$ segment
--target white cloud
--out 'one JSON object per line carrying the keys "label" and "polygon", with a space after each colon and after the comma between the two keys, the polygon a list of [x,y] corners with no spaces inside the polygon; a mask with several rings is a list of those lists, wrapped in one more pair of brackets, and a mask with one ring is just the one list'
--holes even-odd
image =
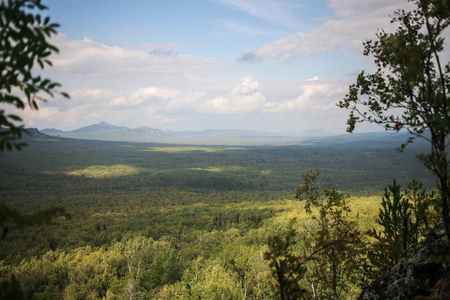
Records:
{"label": "white cloud", "polygon": [[179,96],[179,92],[170,91],[166,89],[155,87],[147,87],[145,88],[141,88],[127,96],[128,97],[122,96],[117,98],[112,101],[111,104],[114,108],[129,109],[144,105],[153,105],[163,103],[178,96]]}
{"label": "white cloud", "polygon": [[323,118],[320,116],[324,111],[333,110],[336,112],[340,109],[336,108],[336,104],[345,94],[348,89],[348,87],[337,82],[333,83],[333,82],[322,83],[318,81],[312,81],[300,84],[297,88],[297,96],[280,101],[267,102],[264,107],[264,112],[267,114],[280,114],[291,115],[306,114],[301,117],[310,119],[317,118]]}
{"label": "white cloud", "polygon": [[212,0],[224,4],[244,12],[248,14],[282,26],[286,28],[298,28],[300,21],[292,9],[301,6],[293,1],[282,0]]}
{"label": "white cloud", "polygon": [[314,76],[311,78],[306,80],[309,81],[318,81],[319,79],[319,77],[318,76]]}
{"label": "white cloud", "polygon": [[314,95],[314,90],[310,88],[306,88],[301,95],[300,95],[295,99],[282,103],[276,106],[272,104],[265,107],[270,109],[267,111],[274,112],[284,112],[288,111],[297,112],[304,112],[315,109],[312,99]]}
{"label": "white cloud", "polygon": [[55,66],[46,71],[50,76],[63,79],[64,86],[70,86],[70,88],[85,88],[99,89],[112,87],[119,89],[139,88],[151,84],[155,86],[167,86],[167,83],[179,87],[183,85],[190,86],[192,78],[231,71],[232,66],[212,58],[206,58],[174,52],[178,44],[161,44],[161,48],[156,44],[143,44],[137,49],[132,49],[116,46],[108,46],[90,39],[76,40],[69,40],[64,34],[60,34],[52,41],[60,50],[60,54],[51,58]]}
{"label": "white cloud", "polygon": [[250,26],[246,24],[236,20],[223,20],[219,23],[229,30],[233,31],[237,33],[252,36],[274,36],[278,37],[283,35],[285,33],[283,32],[266,28],[262,28]]}
{"label": "white cloud", "polygon": [[376,0],[359,1],[355,0],[330,0],[329,6],[334,10],[334,18],[329,20],[307,32],[298,32],[284,37],[272,43],[257,49],[248,50],[256,57],[277,59],[280,63],[285,64],[290,62],[298,57],[307,56],[333,51],[338,49],[343,46],[355,49],[360,52],[362,42],[367,39],[375,38],[376,29],[392,27],[389,16],[394,11],[400,7],[409,7],[409,4],[402,0],[393,1],[389,0],[380,1]]}
{"label": "white cloud", "polygon": [[[146,126],[159,128],[180,130],[216,128],[251,128],[263,130],[281,130],[299,125],[294,120],[300,119],[304,122],[311,122],[325,112],[331,111],[330,120],[337,117],[334,102],[343,96],[338,93],[336,84],[324,81],[280,82],[272,80],[262,81],[253,79],[250,75],[252,71],[247,69],[241,70],[246,73],[239,82],[221,75],[233,68],[214,59],[198,57],[175,52],[177,45],[145,45],[138,49],[115,46],[111,47],[90,39],[70,40],[61,34],[56,42],[62,53],[53,59],[54,67],[45,72],[63,84],[63,90],[69,92],[72,99],[68,100],[58,97],[43,104],[38,112],[27,110],[21,113],[29,126],[70,130],[102,121],[129,127]],[[155,54],[154,49],[164,49]],[[172,52],[161,55],[166,50]]]}
{"label": "white cloud", "polygon": [[366,16],[369,15],[376,18],[384,18],[391,14],[399,8],[412,9],[413,5],[403,0],[371,0],[367,1],[353,0],[329,0],[329,6],[335,11],[335,15],[341,18],[354,18],[355,16],[362,15]]}
{"label": "white cloud", "polygon": [[246,77],[241,80],[240,85],[234,88],[231,92],[224,96],[217,97],[207,101],[202,109],[203,112],[225,114],[240,114],[260,110],[264,106],[266,99],[264,95],[259,90],[259,83],[250,77]]}

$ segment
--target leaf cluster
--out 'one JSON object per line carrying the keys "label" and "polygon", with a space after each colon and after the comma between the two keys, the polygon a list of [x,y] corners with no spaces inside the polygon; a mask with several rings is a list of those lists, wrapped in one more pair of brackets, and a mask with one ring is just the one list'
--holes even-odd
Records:
{"label": "leaf cluster", "polygon": [[56,224],[53,219],[58,216],[61,215],[69,219],[71,218],[71,215],[67,213],[65,209],[61,207],[54,207],[36,212],[32,214],[22,215],[18,210],[10,208],[0,201],[0,227],[2,230],[2,235],[0,236],[0,240],[4,239],[10,228],[18,228],[20,231],[27,227],[34,226],[47,225],[51,225]]}
{"label": "leaf cluster", "polygon": [[348,202],[348,197],[340,192],[333,186],[322,189],[315,183],[319,175],[318,171],[310,170],[302,173],[303,181],[296,190],[296,199],[305,200],[305,210],[315,222],[317,228],[311,234],[310,246],[312,254],[314,258],[309,266],[309,276],[312,285],[320,285],[319,294],[327,298],[334,299],[339,299],[342,294],[348,292],[349,286],[344,283],[354,277],[358,277],[359,273],[358,269],[361,262],[363,250],[363,237],[356,223],[349,218],[347,214],[351,212]]}
{"label": "leaf cluster", "polygon": [[377,33],[377,40],[364,43],[364,54],[373,56],[377,69],[375,73],[369,74],[363,71],[359,74],[355,84],[349,86],[349,93],[337,104],[341,108],[350,109],[347,131],[353,132],[357,123],[364,122],[374,123],[382,126],[387,130],[399,131],[404,128],[410,133],[410,137],[397,149],[401,151],[418,136],[430,142],[431,152],[417,156],[437,178],[441,196],[442,215],[447,235],[450,239],[450,188],[449,163],[447,159],[450,133],[450,99],[448,95],[450,90],[450,61],[443,65],[441,58],[444,47],[444,41],[443,33],[450,24],[450,2],[446,0],[414,0],[415,9],[411,11],[400,10],[395,12],[391,22],[399,25],[394,33],[388,33],[382,30]]}
{"label": "leaf cluster", "polygon": [[417,8],[412,11],[399,10],[395,12],[391,22],[399,25],[395,33],[389,33],[382,30],[377,33],[377,40],[373,41],[369,40],[364,43],[364,54],[373,56],[377,71],[372,74],[363,71],[357,76],[356,83],[349,86],[349,93],[337,104],[341,108],[350,109],[347,131],[353,132],[357,123],[364,122],[379,124],[387,130],[399,131],[403,128],[408,130],[414,137],[406,142],[412,142],[415,136],[426,137],[425,133],[427,129],[438,132],[450,133],[449,113],[448,108],[450,101],[446,95],[450,85],[449,76],[450,64],[445,65],[445,71],[441,67],[439,54],[444,48],[444,39],[441,35],[450,22],[450,11],[448,1],[440,0],[432,1],[415,1]]}
{"label": "leaf cluster", "polygon": [[[48,42],[48,39],[57,33],[58,24],[50,22],[50,18],[41,16],[38,12],[46,10],[46,6],[42,5],[41,0],[8,0],[0,2],[0,103],[9,104],[20,110],[25,109],[26,102],[33,109],[38,110],[38,101],[45,101],[44,93],[53,97],[60,84],[49,79],[32,73],[37,64],[41,70],[46,66],[53,66],[49,58],[53,53],[58,53],[58,48]],[[3,108],[0,112],[0,129],[5,128],[0,131],[0,151],[16,149],[20,150],[24,143],[18,143],[14,141],[20,139],[23,128],[22,119],[16,114],[9,114]],[[62,96],[69,98],[68,93],[60,92]]]}

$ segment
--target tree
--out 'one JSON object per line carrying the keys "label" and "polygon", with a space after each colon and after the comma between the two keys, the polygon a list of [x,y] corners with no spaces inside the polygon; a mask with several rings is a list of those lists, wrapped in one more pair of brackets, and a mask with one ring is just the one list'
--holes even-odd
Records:
{"label": "tree", "polygon": [[408,188],[405,192],[405,198],[408,199],[410,207],[413,213],[413,222],[414,227],[413,234],[413,244],[417,245],[421,238],[422,238],[432,230],[432,225],[436,223],[439,219],[439,216],[435,209],[439,201],[439,194],[434,191],[428,192],[424,190],[422,183],[414,179],[408,184]]}
{"label": "tree", "polygon": [[411,212],[408,203],[408,199],[404,198],[404,194],[401,191],[401,186],[396,183],[396,180],[393,180],[393,184],[385,188],[385,192],[382,198],[381,207],[376,221],[380,226],[380,231],[374,230],[368,233],[376,238],[376,241],[368,252],[369,257],[372,265],[367,269],[369,276],[376,277],[384,273],[396,264],[400,262],[401,258],[406,256],[407,252],[407,248],[411,243],[411,233],[414,229],[411,220]]}
{"label": "tree", "polygon": [[307,299],[307,291],[301,286],[300,282],[304,277],[306,272],[305,263],[308,259],[303,258],[302,256],[295,252],[294,247],[296,244],[296,237],[297,233],[294,227],[294,220],[290,220],[285,231],[281,234],[277,234],[270,237],[268,243],[269,250],[264,254],[265,259],[269,261],[269,266],[277,284],[273,286],[274,295],[279,296],[281,300],[294,299]]}
{"label": "tree", "polygon": [[[376,242],[368,253],[370,259],[372,264],[368,270],[369,275],[375,277],[384,273],[392,267],[400,262],[402,258],[408,256],[427,232],[431,229],[428,224],[434,219],[432,208],[436,195],[433,191],[429,193],[423,190],[420,182],[414,180],[408,185],[408,189],[402,192],[400,187],[394,179],[392,184],[385,188],[385,192],[382,198],[381,207],[376,221],[380,226],[380,231],[374,230],[369,234],[376,238]],[[375,265],[375,269],[371,268]]]}
{"label": "tree", "polygon": [[360,280],[360,276],[359,267],[362,263],[363,244],[363,237],[358,228],[356,222],[349,219],[348,215],[351,211],[348,201],[348,196],[341,193],[333,186],[323,189],[322,190],[316,182],[320,172],[310,170],[303,173],[303,184],[300,184],[296,190],[296,198],[305,202],[305,209],[315,223],[317,230],[311,233],[311,240],[307,242],[310,253],[307,260],[314,262],[307,267],[310,274],[310,280],[316,283],[320,283],[321,289],[317,291],[319,298],[323,297],[329,299],[341,299],[346,295],[348,296],[353,283]]}
{"label": "tree", "polygon": [[415,4],[416,8],[412,11],[398,10],[390,22],[398,24],[397,30],[393,33],[388,33],[382,30],[377,33],[378,40],[364,42],[364,54],[373,56],[377,69],[375,73],[369,74],[364,71],[359,74],[355,83],[349,87],[349,93],[337,105],[342,108],[350,109],[347,131],[353,132],[357,123],[364,122],[379,124],[387,130],[399,131],[405,128],[410,134],[410,138],[399,147],[400,152],[408,144],[418,137],[425,139],[431,144],[431,152],[418,156],[436,177],[441,196],[442,214],[447,234],[450,239],[450,228],[449,205],[450,196],[449,177],[449,168],[447,156],[448,138],[450,131],[450,115],[449,111],[450,101],[448,94],[450,86],[450,64],[443,65],[440,56],[444,48],[443,31],[450,25],[450,0],[408,0]]}
{"label": "tree", "polygon": [[23,215],[15,209],[11,209],[7,207],[4,203],[0,202],[0,226],[1,232],[0,237],[0,241],[4,239],[10,228],[17,228],[23,231],[23,228],[32,226],[49,225],[56,224],[52,219],[60,214],[69,219],[71,218],[71,215],[67,213],[65,209],[60,207],[54,207],[44,210],[39,211],[33,214]]}
{"label": "tree", "polygon": [[[348,218],[348,214],[351,210],[348,204],[347,196],[337,191],[335,187],[331,186],[322,190],[316,182],[320,172],[310,170],[302,173],[303,183],[295,190],[297,199],[305,202],[304,207],[313,224],[314,229],[299,233],[294,226],[295,219],[290,220],[283,233],[269,237],[268,246],[269,250],[265,254],[265,259],[268,260],[272,275],[275,279],[274,294],[282,299],[302,299],[307,298],[322,299],[341,299],[345,297],[349,298],[353,293],[352,288],[362,281],[362,273],[360,267],[363,262],[364,247],[363,236],[359,231],[356,223]],[[303,240],[304,249],[297,249],[298,237]],[[305,280],[311,288],[309,292],[305,287]]]}
{"label": "tree", "polygon": [[[47,78],[32,74],[33,68],[37,63],[42,70],[45,65],[52,66],[49,55],[59,52],[57,48],[49,43],[47,39],[56,33],[56,29],[59,25],[51,22],[48,16],[44,18],[38,13],[34,13],[35,9],[40,12],[48,8],[41,4],[41,0],[6,0],[0,2],[0,104],[9,104],[18,109],[25,109],[27,103],[33,109],[38,110],[38,101],[45,101],[44,96],[40,93],[45,93],[53,97],[60,84]],[[69,217],[63,208],[52,208],[38,212],[32,215],[24,216],[14,209],[10,209],[4,204],[0,202],[0,226],[2,230],[2,239],[12,225],[21,228],[28,226],[52,223],[52,219],[61,213]],[[0,109],[0,152],[7,150],[19,149],[27,144],[16,141],[21,138],[24,126],[20,124],[22,120],[18,115],[7,113],[5,109]],[[64,92],[58,92],[68,99],[68,94]]]}
{"label": "tree", "polygon": [[[32,73],[33,66],[39,65],[40,69],[44,69],[45,65],[51,66],[50,55],[59,51],[56,47],[47,41],[51,36],[56,34],[56,28],[60,26],[55,23],[50,23],[50,17],[43,17],[34,11],[42,11],[48,8],[41,4],[41,0],[6,0],[0,2],[0,72],[1,76],[0,85],[0,104],[11,104],[6,107],[24,110],[28,102],[31,109],[38,110],[38,101],[46,101],[42,93],[53,97],[57,92],[68,99],[68,94],[57,90],[60,84],[49,79]],[[16,141],[21,138],[24,127],[21,118],[14,113],[10,114],[4,109],[0,109],[0,151],[19,149],[26,144]]]}

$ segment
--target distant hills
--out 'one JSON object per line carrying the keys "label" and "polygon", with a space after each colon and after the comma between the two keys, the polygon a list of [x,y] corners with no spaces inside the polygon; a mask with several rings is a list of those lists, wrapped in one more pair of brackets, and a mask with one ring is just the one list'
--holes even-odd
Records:
{"label": "distant hills", "polygon": [[[300,135],[296,134],[289,134],[273,133],[244,130],[215,130],[193,131],[163,131],[159,129],[151,128],[144,126],[136,128],[129,128],[121,126],[116,126],[103,121],[97,124],[94,124],[70,131],[64,131],[56,129],[43,129],[41,132],[50,136],[69,138],[97,140],[119,141],[142,142],[202,144],[235,144],[239,145],[243,144],[258,145],[291,144],[298,144]],[[306,132],[304,136],[310,136],[311,132]],[[322,130],[319,134],[326,135]]]}
{"label": "distant hills", "polygon": [[39,132],[37,129],[28,129],[33,131],[33,136],[40,134],[56,137],[82,139],[112,141],[143,142],[180,144],[239,145],[282,145],[286,146],[291,145],[312,145],[322,147],[365,147],[369,148],[389,146],[395,147],[406,141],[408,133],[379,132],[352,134],[344,134],[340,135],[334,134],[321,130],[312,130],[299,133],[274,133],[258,131],[242,130],[215,130],[193,131],[163,131],[159,129],[151,128],[144,126],[136,128],[129,128],[121,126],[116,126],[105,122],[101,122],[70,131],[64,131],[56,129],[44,129]]}
{"label": "distant hills", "polygon": [[106,122],[100,122],[100,123],[87,126],[71,131],[64,131],[56,129],[43,129],[41,132],[48,135],[68,138],[85,139],[97,140],[120,141],[145,142],[152,142],[156,139],[167,139],[172,137],[170,135],[161,130],[143,126],[141,127],[131,129],[126,127],[113,125]]}

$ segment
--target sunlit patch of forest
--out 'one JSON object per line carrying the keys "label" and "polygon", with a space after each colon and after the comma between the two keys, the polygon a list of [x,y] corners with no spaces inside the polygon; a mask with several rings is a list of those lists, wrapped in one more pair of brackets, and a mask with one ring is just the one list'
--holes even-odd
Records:
{"label": "sunlit patch of forest", "polygon": [[[22,231],[13,228],[0,243],[0,278],[14,277],[16,285],[11,287],[31,299],[273,299],[272,286],[274,282],[266,256],[270,236],[284,232],[289,222],[294,222],[303,239],[298,241],[297,249],[308,249],[316,225],[304,208],[304,203],[296,199],[294,191],[301,181],[301,172],[312,168],[321,172],[318,182],[323,187],[334,185],[345,194],[350,195],[347,217],[358,225],[362,232],[377,227],[376,220],[384,187],[392,183],[392,178],[405,187],[413,177],[432,188],[435,183],[427,170],[416,161],[415,155],[423,149],[412,147],[400,155],[390,147],[362,148],[338,148],[290,146],[282,147],[235,147],[204,146],[200,147],[58,139],[50,140],[33,140],[23,151],[0,154],[0,194],[4,203],[25,213],[54,206],[64,207],[74,218],[59,217],[58,225],[28,228]],[[361,287],[356,279],[341,293],[350,299],[356,297]],[[311,272],[306,279],[310,289],[320,290]]]}

